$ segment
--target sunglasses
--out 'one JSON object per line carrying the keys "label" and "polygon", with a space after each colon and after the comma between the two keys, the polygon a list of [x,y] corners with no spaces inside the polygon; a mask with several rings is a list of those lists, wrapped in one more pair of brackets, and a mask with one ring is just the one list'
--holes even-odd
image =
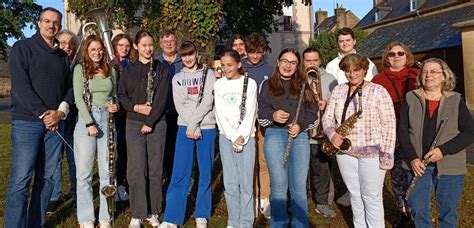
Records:
{"label": "sunglasses", "polygon": [[401,57],[405,55],[405,52],[401,51],[397,51],[399,52],[390,52],[388,53],[388,57],[395,57],[397,54],[400,58]]}

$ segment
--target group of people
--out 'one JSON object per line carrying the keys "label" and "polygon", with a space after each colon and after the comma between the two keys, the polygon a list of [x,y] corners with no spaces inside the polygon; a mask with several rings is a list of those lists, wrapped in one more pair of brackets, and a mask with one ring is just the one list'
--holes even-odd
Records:
{"label": "group of people", "polygon": [[[331,166],[338,166],[344,185],[337,202],[352,207],[354,227],[384,227],[383,190],[386,171],[391,169],[392,183],[397,205],[404,219],[412,219],[417,227],[431,227],[431,190],[435,188],[440,226],[453,227],[457,226],[458,209],[466,171],[466,149],[474,140],[474,123],[461,95],[454,92],[456,77],[444,61],[436,58],[425,60],[418,69],[413,55],[407,46],[399,42],[388,44],[382,57],[383,71],[379,73],[371,60],[355,52],[356,40],[352,29],[342,28],[336,33],[340,54],[323,69],[319,50],[307,47],[301,54],[294,48],[284,48],[279,54],[274,68],[266,62],[267,42],[261,34],[253,33],[246,37],[233,35],[226,50],[220,54],[221,71],[214,71],[209,65],[199,63],[198,49],[192,41],[184,41],[178,46],[176,34],[170,30],[161,34],[158,42],[148,31],[138,31],[133,39],[125,34],[116,35],[112,40],[113,56],[109,59],[104,40],[96,35],[87,35],[81,44],[80,61],[74,58],[79,42],[72,32],[60,31],[62,14],[49,6],[41,11],[37,33],[32,37],[15,43],[10,53],[8,64],[12,82],[12,156],[5,217],[7,227],[43,227],[46,222],[46,213],[59,204],[63,150],[67,156],[72,196],[77,206],[77,220],[81,227],[94,227],[96,221],[92,189],[94,161],[97,160],[100,188],[110,185],[117,185],[116,200],[129,199],[131,212],[130,228],[140,227],[143,222],[162,228],[184,225],[189,191],[194,169],[199,171],[194,215],[197,227],[206,227],[212,208],[212,177],[216,140],[223,169],[224,193],[228,214],[227,227],[252,227],[258,212],[270,219],[270,227],[309,227],[307,182],[309,173],[312,196],[316,205],[316,212],[326,217],[336,217],[329,197],[334,175]],[[101,191],[98,221],[101,227],[110,227],[112,219],[109,213],[106,196]],[[111,184],[110,162],[116,155],[115,180]],[[416,182],[408,198],[406,193],[413,178]],[[327,139],[317,138],[318,125]],[[160,44],[161,53],[154,53],[155,42]],[[118,150],[110,155],[111,144]],[[328,146],[335,148],[335,154],[327,150]],[[29,187],[34,173],[31,195]],[[117,134],[111,139],[110,131]]]}

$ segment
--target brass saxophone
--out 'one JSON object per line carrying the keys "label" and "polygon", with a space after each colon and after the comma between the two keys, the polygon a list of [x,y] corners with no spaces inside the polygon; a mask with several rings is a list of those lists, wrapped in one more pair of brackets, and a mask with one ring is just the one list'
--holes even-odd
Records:
{"label": "brass saxophone", "polygon": [[[101,190],[101,192],[106,198],[107,202],[108,212],[111,218],[111,224],[113,228],[113,221],[115,210],[115,201],[114,197],[117,191],[117,187],[115,185],[115,172],[116,150],[116,132],[114,114],[110,112],[108,114],[108,120],[107,129],[108,127],[107,136],[108,160],[109,170],[108,174],[109,178],[109,185],[104,186]],[[115,98],[111,97],[109,104],[115,104]]]}
{"label": "brass saxophone", "polygon": [[[358,119],[361,117],[362,113],[362,88],[360,85],[357,89],[357,93],[359,98],[359,110],[342,123],[336,130],[336,134],[337,133],[343,137],[346,137],[354,127]],[[331,143],[329,139],[325,139],[323,144],[322,147],[322,151],[329,156],[335,155],[339,152],[346,153],[350,151],[352,147],[352,143],[351,142],[348,138],[344,138],[342,143],[339,147],[339,149],[336,149],[334,145]]]}

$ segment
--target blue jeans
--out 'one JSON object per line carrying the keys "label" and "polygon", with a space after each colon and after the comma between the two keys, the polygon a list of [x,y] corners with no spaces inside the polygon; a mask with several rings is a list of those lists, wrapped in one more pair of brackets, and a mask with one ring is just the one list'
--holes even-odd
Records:
{"label": "blue jeans", "polygon": [[[69,148],[65,143],[64,146],[59,148],[60,159],[58,163],[55,171],[53,175],[53,179],[55,183],[52,195],[50,201],[57,201],[61,198],[62,182],[62,174],[63,154],[64,150],[68,164],[68,169],[70,184],[70,192],[74,200],[76,200],[76,168],[74,160],[74,151]],[[64,125],[64,133],[63,137],[72,147],[74,144],[74,137],[73,139],[74,130],[77,119],[77,110],[75,111],[70,111]]]}
{"label": "blue jeans", "polygon": [[186,209],[187,199],[193,166],[194,154],[194,148],[196,148],[196,154],[199,171],[199,177],[198,190],[196,198],[195,214],[194,217],[199,218],[210,218],[211,214],[212,199],[211,184],[213,159],[214,157],[214,149],[216,133],[216,129],[205,129],[201,130],[202,138],[198,140],[191,139],[186,137],[186,133],[187,127],[183,126],[179,126],[178,130],[172,177],[166,196],[166,207],[163,220],[174,224],[183,225]]}
{"label": "blue jeans", "polygon": [[[440,228],[457,227],[458,219],[458,210],[464,183],[464,175],[438,175],[437,169],[433,166],[428,166],[423,176],[420,177],[408,200],[408,205],[414,218],[414,221],[417,228],[422,228],[433,227],[431,219],[431,194],[434,186],[437,205],[439,226]],[[407,171],[408,182],[411,182],[413,175],[412,171]]]}
{"label": "blue jeans", "polygon": [[[62,148],[62,142],[55,132],[48,131],[43,122],[39,122],[20,120],[12,120],[12,128],[11,132],[12,146],[12,157],[10,167],[10,176],[7,194],[5,221],[5,227],[13,227],[17,228],[28,227],[41,227],[45,225],[45,215],[54,185],[52,177],[59,158],[58,148]],[[29,191],[30,183],[33,175],[33,171],[35,175],[29,207],[28,208]],[[60,123],[59,133],[62,133],[62,123]]]}
{"label": "blue jeans", "polygon": [[306,132],[301,132],[293,141],[287,166],[284,168],[283,161],[284,155],[287,145],[288,133],[286,128],[267,128],[265,135],[264,150],[270,175],[271,193],[271,220],[270,227],[286,228],[288,224],[287,205],[286,205],[288,188],[291,196],[291,227],[309,227],[308,219],[307,196],[307,192],[306,185],[309,166],[310,152],[310,148],[308,140],[308,136]]}
{"label": "blue jeans", "polygon": [[[95,222],[93,199],[92,181],[93,175],[93,167],[97,150],[97,156],[99,179],[100,185],[99,192],[105,186],[109,184],[108,169],[107,126],[108,113],[106,108],[100,108],[92,107],[91,111],[93,120],[99,131],[98,137],[88,136],[88,130],[85,125],[87,124],[79,114],[77,123],[75,128],[74,135],[75,144],[74,145],[77,183],[77,194],[80,198],[77,202],[77,218],[79,223],[90,221]],[[107,204],[105,196],[100,192],[99,221],[109,221],[110,219],[107,209]]]}
{"label": "blue jeans", "polygon": [[223,171],[225,193],[224,191],[228,214],[228,226],[239,227],[253,227],[255,212],[253,205],[253,178],[255,162],[255,137],[250,137],[247,143],[243,148],[243,151],[237,153],[233,151],[233,143],[223,135],[219,135],[219,145]]}

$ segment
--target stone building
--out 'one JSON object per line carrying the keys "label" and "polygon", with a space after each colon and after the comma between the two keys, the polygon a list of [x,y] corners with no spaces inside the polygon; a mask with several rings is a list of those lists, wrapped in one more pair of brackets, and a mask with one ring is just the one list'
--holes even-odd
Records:
{"label": "stone building", "polygon": [[320,9],[315,12],[315,22],[314,27],[315,37],[319,35],[320,33],[325,32],[334,32],[341,28],[346,27],[353,28],[359,21],[359,19],[352,11],[348,10],[341,5],[337,5],[337,7],[334,11],[334,16],[328,17],[328,12]]}
{"label": "stone building", "polygon": [[457,85],[455,90],[465,95],[467,105],[470,110],[474,112],[474,66],[469,58],[474,54],[474,0],[374,0],[372,10],[362,18],[355,28],[360,28],[371,33],[357,48],[359,52],[371,58],[381,71],[382,67],[381,56],[385,47],[393,41],[399,41],[409,46],[418,61],[422,61],[428,58],[435,57],[445,60],[457,76]]}

